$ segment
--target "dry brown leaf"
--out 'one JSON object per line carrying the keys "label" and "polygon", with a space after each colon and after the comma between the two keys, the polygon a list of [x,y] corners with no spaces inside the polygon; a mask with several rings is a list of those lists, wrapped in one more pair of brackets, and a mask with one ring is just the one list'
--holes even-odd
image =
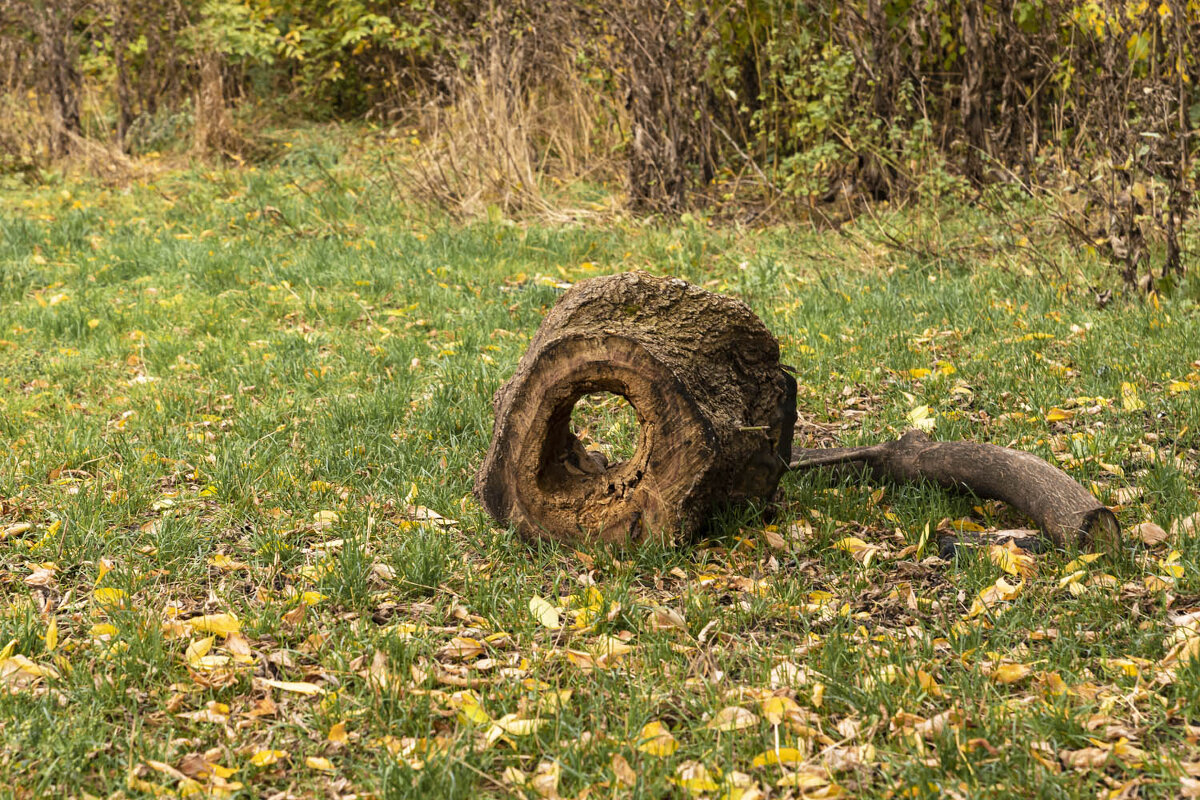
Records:
{"label": "dry brown leaf", "polygon": [[661,606],[654,606],[647,618],[648,627],[652,630],[658,631],[674,629],[687,633],[688,629],[685,619],[682,613],[675,609]]}
{"label": "dry brown leaf", "polygon": [[611,760],[611,767],[619,785],[626,787],[632,787],[636,785],[637,781],[637,774],[630,765],[628,761],[619,753],[614,753]]}
{"label": "dry brown leaf", "polygon": [[1153,546],[1162,543],[1168,539],[1168,533],[1155,523],[1147,521],[1139,524],[1130,529],[1130,536],[1141,541],[1146,545]]}
{"label": "dry brown leaf", "polygon": [[1200,511],[1183,518],[1174,519],[1170,527],[1170,533],[1171,537],[1188,536],[1195,536],[1200,525]]}

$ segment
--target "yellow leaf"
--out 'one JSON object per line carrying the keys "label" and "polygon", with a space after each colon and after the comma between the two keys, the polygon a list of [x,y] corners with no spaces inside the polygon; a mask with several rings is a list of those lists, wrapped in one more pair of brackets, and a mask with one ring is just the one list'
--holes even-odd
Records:
{"label": "yellow leaf", "polygon": [[788,765],[802,763],[807,759],[805,753],[795,748],[785,747],[763,752],[752,760],[752,766],[756,768],[774,765]]}
{"label": "yellow leaf", "polygon": [[573,690],[567,689],[561,689],[559,690],[548,691],[539,695],[537,706],[539,710],[551,713],[556,713],[562,710],[573,694]]}
{"label": "yellow leaf", "polygon": [[990,670],[989,677],[995,682],[1002,684],[1010,684],[1018,682],[1022,680],[1031,674],[1032,669],[1029,665],[1023,664],[1017,664],[1005,663],[994,667]]}
{"label": "yellow leaf", "polygon": [[264,678],[256,680],[260,684],[287,692],[310,696],[321,694],[325,691],[321,686],[308,682],[290,682]]}
{"label": "yellow leaf", "polygon": [[782,696],[771,696],[760,703],[760,711],[770,724],[779,725],[792,714],[798,714],[801,710],[799,705],[790,697]]}
{"label": "yellow leaf", "polygon": [[824,682],[814,682],[811,693],[811,702],[814,708],[820,708],[823,704],[823,700],[826,689]]}
{"label": "yellow leaf", "polygon": [[115,588],[106,587],[97,589],[93,591],[93,598],[99,605],[106,606],[122,606],[128,598],[128,594],[123,590]]}
{"label": "yellow leaf", "polygon": [[1042,672],[1037,675],[1037,682],[1044,695],[1060,696],[1066,693],[1069,688],[1058,672]]}
{"label": "yellow leaf", "polygon": [[1190,383],[1183,381],[1173,381],[1168,386],[1168,390],[1173,394],[1175,394],[1189,391],[1193,388]]}
{"label": "yellow leaf", "polygon": [[202,615],[185,621],[196,631],[212,633],[226,637],[232,633],[240,632],[240,622],[237,617],[230,613]]}
{"label": "yellow leaf", "polygon": [[1045,416],[1046,421],[1051,422],[1057,422],[1066,420],[1072,418],[1075,414],[1075,412],[1062,409],[1057,407],[1054,407],[1049,410]]}
{"label": "yellow leaf", "polygon": [[545,627],[552,630],[557,630],[562,626],[558,609],[545,599],[535,594],[529,601],[529,608],[531,613],[538,622]]}
{"label": "yellow leaf", "polygon": [[759,719],[752,711],[736,706],[730,706],[722,709],[706,725],[710,730],[725,731],[733,731],[748,728],[758,724]]}
{"label": "yellow leaf", "polygon": [[1024,577],[1032,575],[1036,570],[1036,562],[1033,557],[1019,548],[1011,540],[1004,545],[993,545],[988,548],[988,555],[990,560],[1004,571],[1015,576]]}
{"label": "yellow leaf", "polygon": [[819,794],[810,790],[828,786],[829,789],[837,789],[837,786],[830,786],[830,780],[827,773],[814,770],[803,770],[795,772],[790,772],[775,783],[778,788],[794,788],[803,790],[803,798],[815,798],[819,796],[829,798],[842,796],[840,790],[833,793],[823,792]]}
{"label": "yellow leaf", "polygon": [[334,765],[328,758],[310,756],[305,759],[305,765],[312,769],[322,771],[330,771],[334,770]]}
{"label": "yellow leaf", "polygon": [[517,736],[527,736],[536,733],[547,720],[541,719],[530,719],[522,718],[517,714],[508,714],[503,717],[497,719],[492,723],[497,728],[510,735]]}
{"label": "yellow leaf", "polygon": [[669,780],[694,795],[699,795],[716,791],[720,788],[704,765],[697,762],[688,761],[679,766],[676,771],[676,776]]}
{"label": "yellow leaf", "polygon": [[908,422],[915,428],[927,432],[931,432],[936,426],[936,414],[930,410],[929,405],[921,405],[911,410],[907,416]]}
{"label": "yellow leaf", "polygon": [[1003,578],[999,578],[994,584],[983,590],[975,600],[967,616],[968,620],[989,611],[996,614],[998,604],[1011,601],[1019,595],[1025,584],[1023,579],[1016,587],[1009,583]]}
{"label": "yellow leaf", "polygon": [[204,657],[208,654],[215,641],[215,637],[211,636],[206,638],[197,640],[191,643],[188,647],[185,653],[185,661],[190,664],[195,665]]}
{"label": "yellow leaf", "polygon": [[643,726],[636,740],[636,748],[640,751],[656,757],[667,757],[673,754],[678,748],[678,743],[666,725],[660,721],[652,721]]}
{"label": "yellow leaf", "polygon": [[217,553],[210,558],[209,563],[218,568],[224,571],[232,571],[250,568],[246,563],[238,561],[225,554]]}
{"label": "yellow leaf", "polygon": [[924,670],[918,669],[916,675],[919,687],[929,695],[935,697],[941,697],[944,693],[935,678]]}
{"label": "yellow leaf", "polygon": [[56,649],[58,642],[58,630],[56,617],[51,617],[45,635],[45,648],[47,652],[51,652]]}
{"label": "yellow leaf", "polygon": [[1102,557],[1102,553],[1082,554],[1070,562],[1062,569],[1062,574],[1066,575],[1070,575],[1080,570],[1085,570],[1088,564],[1090,564]]}
{"label": "yellow leaf", "polygon": [[286,751],[275,749],[260,749],[253,754],[249,760],[251,764],[261,767],[268,766],[275,764],[281,760],[287,759],[289,755]]}
{"label": "yellow leaf", "polygon": [[854,553],[870,547],[866,542],[856,537],[845,537],[839,540],[834,544],[834,548],[846,551],[853,554]]}
{"label": "yellow leaf", "polygon": [[856,537],[851,536],[843,538],[834,543],[833,547],[846,552],[850,554],[865,567],[870,565],[873,558],[882,550],[879,546],[870,544]]}
{"label": "yellow leaf", "polygon": [[921,379],[927,377],[932,374],[931,370],[926,368],[916,368],[905,371],[905,374],[909,377],[915,379]]}
{"label": "yellow leaf", "polygon": [[336,745],[343,745],[347,743],[349,738],[346,729],[346,725],[344,721],[332,725],[327,737],[328,741]]}
{"label": "yellow leaf", "polygon": [[452,694],[449,700],[450,706],[457,711],[461,722],[475,724],[485,724],[491,721],[489,715],[485,712],[477,695],[471,689]]}
{"label": "yellow leaf", "polygon": [[1127,411],[1136,411],[1146,408],[1145,403],[1139,399],[1137,389],[1135,385],[1129,382],[1123,382],[1121,385],[1121,396],[1123,409]]}

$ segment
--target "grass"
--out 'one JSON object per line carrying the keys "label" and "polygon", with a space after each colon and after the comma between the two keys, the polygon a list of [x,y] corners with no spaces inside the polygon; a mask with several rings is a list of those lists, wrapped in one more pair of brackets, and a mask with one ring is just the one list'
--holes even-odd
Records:
{"label": "grass", "polygon": [[[1150,300],[1126,295],[1099,309],[1088,285],[1106,280],[1097,266],[1051,240],[1041,254],[1058,277],[1030,277],[1000,244],[980,261],[874,245],[870,223],[842,234],[618,221],[548,226],[500,219],[455,227],[413,207],[369,165],[313,138],[265,168],[163,170],[154,181],[118,188],[56,178],[34,189],[8,185],[0,196],[0,640],[0,784],[3,797],[158,795],[456,797],[865,796],[1176,797],[1200,768],[1200,667],[1169,659],[1174,615],[1200,607],[1200,539],[1185,531],[1154,547],[1134,540],[1088,564],[1069,551],[1038,555],[1022,584],[981,547],[938,560],[932,534],[956,519],[994,530],[1023,524],[1007,510],[930,487],[868,485],[819,475],[791,475],[773,521],[745,508],[722,515],[709,538],[677,549],[614,553],[526,543],[493,526],[468,493],[491,431],[491,394],[506,379],[563,283],[629,268],[672,274],[746,299],[776,333],[801,385],[799,445],[878,442],[906,428],[913,410],[927,405],[940,438],[972,438],[1025,448],[1058,462],[1115,507],[1124,527],[1151,520],[1166,528],[1196,511],[1200,440],[1200,293],[1195,279]],[[575,424],[614,453],[629,446],[636,423],[611,398],[577,408]],[[994,223],[965,208],[945,220],[898,213],[880,219],[922,245],[934,233],[969,238]],[[1021,590],[971,617],[973,601],[1004,576]],[[774,747],[791,763],[755,766]]]}

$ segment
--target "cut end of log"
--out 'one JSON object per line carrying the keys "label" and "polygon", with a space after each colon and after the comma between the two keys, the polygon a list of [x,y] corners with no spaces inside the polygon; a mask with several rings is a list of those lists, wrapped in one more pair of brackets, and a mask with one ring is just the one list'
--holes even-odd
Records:
{"label": "cut end of log", "polygon": [[[621,545],[691,535],[705,524],[714,507],[722,503],[770,499],[790,459],[795,412],[795,381],[780,367],[778,343],[746,305],[680,281],[636,272],[582,281],[563,295],[540,327],[511,380],[496,392],[493,442],[476,478],[475,493],[492,517],[529,537],[547,537],[576,544],[596,541]],[[572,410],[582,396],[605,391],[626,399],[635,411],[639,429],[635,453],[626,460],[609,463],[586,449],[570,428]]]}

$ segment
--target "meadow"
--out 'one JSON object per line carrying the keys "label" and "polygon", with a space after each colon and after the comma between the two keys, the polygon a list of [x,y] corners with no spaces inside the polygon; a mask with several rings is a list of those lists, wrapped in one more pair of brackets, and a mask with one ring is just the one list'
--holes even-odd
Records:
{"label": "meadow", "polygon": [[[1049,235],[1040,240],[969,206],[882,211],[836,229],[749,228],[696,215],[649,222],[612,213],[603,195],[580,188],[555,219],[450,219],[404,195],[378,151],[297,135],[261,166],[159,165],[121,182],[51,174],[35,187],[5,177],[0,198],[0,797],[805,797],[1200,797],[1200,284],[1195,275],[1156,294],[1125,291],[1095,257]],[[881,442],[918,423],[943,439],[970,438],[1027,449],[1060,465],[1116,510],[1126,535],[1118,550],[1025,552],[986,544],[939,549],[939,531],[987,532],[1028,526],[1008,509],[933,487],[883,485],[813,473],[786,477],[776,509],[730,509],[702,541],[621,553],[526,542],[495,526],[469,494],[491,432],[491,397],[566,284],[632,268],[677,276],[747,301],[777,336],[800,384],[797,446]],[[610,399],[578,411],[580,431],[619,452],[636,423]]]}

